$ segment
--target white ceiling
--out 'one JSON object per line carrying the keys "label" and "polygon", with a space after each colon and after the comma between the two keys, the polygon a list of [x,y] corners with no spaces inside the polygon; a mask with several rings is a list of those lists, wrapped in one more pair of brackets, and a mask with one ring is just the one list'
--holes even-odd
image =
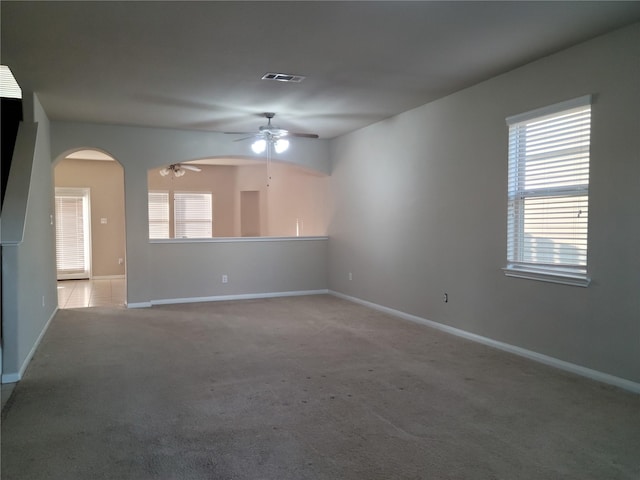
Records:
{"label": "white ceiling", "polygon": [[[278,112],[274,124],[294,131],[318,133],[323,139],[341,135],[454,92],[597,35],[640,20],[640,2],[290,2],[16,2],[1,1],[1,63],[9,65],[24,91],[36,91],[51,120],[59,120],[217,131],[254,131],[265,122],[258,117],[262,111]],[[306,75],[303,83],[287,83],[259,80],[266,71]]]}

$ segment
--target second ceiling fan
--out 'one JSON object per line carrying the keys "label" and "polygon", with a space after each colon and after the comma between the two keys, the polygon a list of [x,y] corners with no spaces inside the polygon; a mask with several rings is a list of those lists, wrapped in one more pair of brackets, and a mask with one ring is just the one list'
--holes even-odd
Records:
{"label": "second ceiling fan", "polygon": [[172,173],[173,173],[175,177],[181,177],[186,173],[185,170],[189,170],[195,172],[201,172],[201,168],[197,167],[198,166],[176,163],[178,164],[172,164],[164,168],[159,171],[160,175],[164,177]]}

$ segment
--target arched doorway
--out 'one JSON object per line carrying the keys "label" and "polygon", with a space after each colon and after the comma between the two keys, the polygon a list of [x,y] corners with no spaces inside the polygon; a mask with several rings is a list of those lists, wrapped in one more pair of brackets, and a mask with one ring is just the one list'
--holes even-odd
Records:
{"label": "arched doorway", "polygon": [[76,308],[98,306],[124,306],[126,302],[126,245],[124,191],[124,169],[118,161],[104,152],[93,149],[83,149],[65,155],[55,163],[54,172],[56,223],[56,257],[58,284],[58,308]]}

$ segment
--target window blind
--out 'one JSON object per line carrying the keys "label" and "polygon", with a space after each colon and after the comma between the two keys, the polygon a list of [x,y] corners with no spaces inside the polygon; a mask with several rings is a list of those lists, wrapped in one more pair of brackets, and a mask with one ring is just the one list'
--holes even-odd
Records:
{"label": "window blind", "polygon": [[4,65],[0,65],[0,96],[3,98],[11,98],[22,99],[22,93],[21,89],[16,80],[9,67]]}
{"label": "window blind", "polygon": [[89,269],[90,236],[88,220],[89,210],[88,203],[88,191],[81,189],[75,191],[56,189],[55,203],[56,223],[56,258],[58,278],[89,278]]}
{"label": "window blind", "polygon": [[169,238],[170,234],[169,229],[169,192],[149,192],[148,197],[149,234],[149,239],[160,239]]}
{"label": "window blind", "polygon": [[535,114],[520,116],[509,124],[508,224],[507,255],[508,268],[526,270],[546,274],[587,278],[589,161],[591,116],[590,96],[575,100],[545,109],[540,116]]}
{"label": "window blind", "polygon": [[174,210],[175,238],[208,238],[212,237],[212,193],[206,193],[191,192],[180,193],[176,192],[174,195]]}

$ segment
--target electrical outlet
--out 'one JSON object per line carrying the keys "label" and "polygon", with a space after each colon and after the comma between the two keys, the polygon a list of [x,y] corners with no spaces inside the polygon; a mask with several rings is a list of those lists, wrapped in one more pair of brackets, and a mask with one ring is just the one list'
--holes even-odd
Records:
{"label": "electrical outlet", "polygon": [[228,275],[224,274],[223,274],[221,279],[223,284],[227,284],[228,282]]}
{"label": "electrical outlet", "polygon": [[349,272],[348,277],[351,282],[353,279],[353,277],[352,272]]}
{"label": "electrical outlet", "polygon": [[119,258],[118,260],[118,264],[121,265],[123,265],[124,261],[123,258]]}
{"label": "electrical outlet", "polygon": [[42,307],[45,307],[45,296],[42,296]]}

